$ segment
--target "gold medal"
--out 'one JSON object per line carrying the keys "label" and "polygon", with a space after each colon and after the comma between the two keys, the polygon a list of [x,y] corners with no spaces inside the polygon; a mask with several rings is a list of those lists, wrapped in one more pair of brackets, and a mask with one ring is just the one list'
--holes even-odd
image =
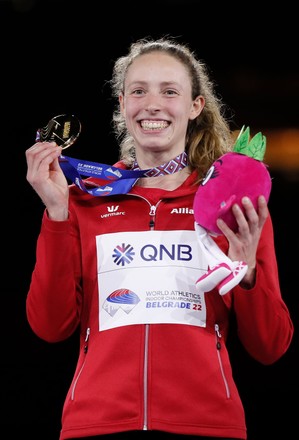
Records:
{"label": "gold medal", "polygon": [[44,128],[38,129],[36,139],[37,142],[43,142],[45,141],[50,142],[54,141],[55,142],[64,149],[69,147],[75,142],[79,135],[81,131],[81,124],[77,117],[73,115],[62,114],[54,117],[49,122]]}

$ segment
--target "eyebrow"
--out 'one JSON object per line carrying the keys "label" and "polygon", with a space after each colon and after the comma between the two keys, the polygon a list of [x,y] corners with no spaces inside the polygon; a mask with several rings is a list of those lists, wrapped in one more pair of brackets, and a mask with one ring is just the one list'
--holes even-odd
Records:
{"label": "eyebrow", "polygon": [[[174,80],[170,81],[167,81],[159,82],[159,85],[165,87],[173,86],[180,87],[179,83]],[[148,81],[139,80],[135,80],[127,84],[130,86],[135,85],[147,85],[148,83]]]}

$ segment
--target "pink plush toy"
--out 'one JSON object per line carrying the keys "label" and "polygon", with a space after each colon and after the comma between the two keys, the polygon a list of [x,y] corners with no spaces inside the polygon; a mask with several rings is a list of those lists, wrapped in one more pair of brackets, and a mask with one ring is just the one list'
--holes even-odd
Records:
{"label": "pink plush toy", "polygon": [[208,264],[208,270],[197,280],[196,285],[199,290],[209,291],[216,287],[222,296],[243,279],[248,267],[245,261],[231,261],[219,248],[211,236],[222,234],[216,223],[217,218],[222,218],[233,231],[237,232],[237,224],[231,209],[236,202],[242,209],[241,199],[245,196],[250,198],[256,208],[259,195],[264,195],[268,203],[272,185],[271,178],[266,165],[262,162],[266,147],[266,138],[259,132],[250,140],[249,128],[243,127],[236,141],[232,152],[226,153],[213,163],[197,191],[194,201],[194,207],[195,228],[200,246],[206,256]]}

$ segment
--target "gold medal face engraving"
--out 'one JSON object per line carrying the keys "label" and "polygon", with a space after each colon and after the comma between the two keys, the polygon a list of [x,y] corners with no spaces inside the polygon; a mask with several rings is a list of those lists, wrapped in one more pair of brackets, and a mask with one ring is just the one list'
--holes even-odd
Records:
{"label": "gold medal face engraving", "polygon": [[77,117],[73,115],[62,114],[54,117],[49,122],[45,127],[38,130],[37,135],[36,141],[44,142],[45,141],[49,142],[53,141],[55,142],[64,149],[69,147],[75,142],[79,135],[81,131],[81,124]]}

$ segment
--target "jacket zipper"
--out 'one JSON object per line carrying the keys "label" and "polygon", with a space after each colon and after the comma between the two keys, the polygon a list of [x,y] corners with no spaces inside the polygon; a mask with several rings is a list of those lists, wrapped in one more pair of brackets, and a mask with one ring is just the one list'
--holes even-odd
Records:
{"label": "jacket zipper", "polygon": [[[148,409],[147,405],[148,391],[148,345],[150,326],[149,324],[145,324],[145,330],[144,353],[144,373],[143,377],[144,397],[144,409],[143,426],[143,430],[147,430],[148,428],[147,424],[148,422],[147,415]],[[159,203],[156,205],[150,205],[150,213],[149,211],[150,220],[149,224],[150,230],[154,230],[155,224],[155,218],[157,205],[161,202],[157,202]]]}
{"label": "jacket zipper", "polygon": [[222,363],[221,352],[220,352],[222,347],[221,340],[222,336],[220,332],[220,328],[218,324],[215,324],[214,326],[215,330],[216,344],[217,355],[219,363],[221,373],[225,387],[226,391],[226,394],[227,398],[230,398],[230,391]]}
{"label": "jacket zipper", "polygon": [[71,393],[71,400],[74,400],[75,391],[77,383],[80,377],[85,365],[86,356],[88,349],[88,344],[90,332],[90,328],[88,327],[86,331],[86,335],[85,337],[83,350],[84,352],[84,360],[78,373],[73,385]]}
{"label": "jacket zipper", "polygon": [[144,373],[143,377],[144,397],[144,409],[143,426],[143,430],[147,430],[147,411],[148,383],[148,348],[149,328],[149,324],[145,324],[145,334],[144,355]]}
{"label": "jacket zipper", "polygon": [[153,230],[155,225],[155,219],[156,207],[155,205],[151,205],[150,207],[150,211],[149,216],[150,214],[150,220],[149,224],[150,230]]}

